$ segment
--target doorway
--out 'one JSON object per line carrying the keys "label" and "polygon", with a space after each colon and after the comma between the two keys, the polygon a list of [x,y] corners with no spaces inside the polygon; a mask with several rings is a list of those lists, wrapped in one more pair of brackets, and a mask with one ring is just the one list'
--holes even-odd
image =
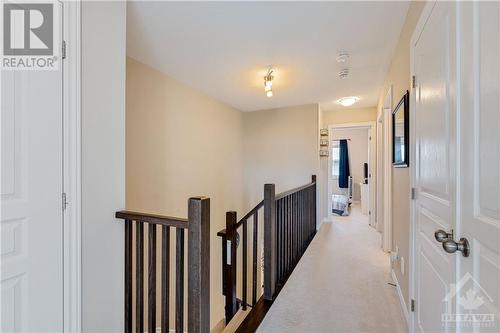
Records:
{"label": "doorway", "polygon": [[[354,204],[359,206],[361,213],[366,215],[369,225],[376,228],[376,221],[375,216],[376,212],[375,199],[376,188],[375,183],[376,179],[375,170],[376,151],[375,122],[367,122],[365,123],[352,123],[329,126],[329,139],[330,155],[328,161],[328,216],[331,217],[341,215],[349,215],[350,206]],[[349,174],[348,176],[341,166],[341,161],[347,157],[347,162]],[[341,169],[345,173],[341,175]],[[343,179],[338,179],[342,177],[348,177]]]}
{"label": "doorway", "polygon": [[498,62],[500,44],[490,42],[499,40],[500,3],[496,2],[487,3],[433,2],[426,4],[411,41],[412,69],[416,84],[412,91],[411,148],[414,165],[411,170],[412,184],[416,194],[412,203],[411,242],[410,295],[416,311],[411,313],[410,331],[429,332],[439,331],[454,332],[470,331],[499,332],[500,272],[500,189],[500,144],[499,127],[500,66]]}
{"label": "doorway", "polygon": [[[1,199],[0,232],[1,240],[0,263],[0,276],[2,317],[0,331],[11,332],[42,331],[56,332],[81,330],[80,225],[80,23],[80,3],[59,3],[60,41],[71,41],[72,48],[66,57],[61,57],[58,70],[2,71],[1,80],[1,130],[2,134],[1,165]],[[61,49],[63,45],[53,46]]]}

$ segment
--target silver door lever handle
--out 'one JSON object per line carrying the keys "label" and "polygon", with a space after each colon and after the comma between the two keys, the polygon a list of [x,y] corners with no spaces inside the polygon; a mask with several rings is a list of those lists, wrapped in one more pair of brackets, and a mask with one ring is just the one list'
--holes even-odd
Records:
{"label": "silver door lever handle", "polygon": [[450,232],[452,233],[447,233],[446,231],[442,230],[437,230],[434,235],[436,240],[441,243],[442,243],[448,240],[449,239],[453,239],[453,231]]}

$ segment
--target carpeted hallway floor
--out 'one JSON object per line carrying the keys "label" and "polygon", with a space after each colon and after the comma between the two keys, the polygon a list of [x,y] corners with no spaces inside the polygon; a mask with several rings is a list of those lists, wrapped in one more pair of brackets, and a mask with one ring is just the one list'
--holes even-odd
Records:
{"label": "carpeted hallway floor", "polygon": [[395,287],[388,284],[391,280],[389,255],[384,253],[380,248],[381,240],[380,234],[368,225],[367,217],[361,214],[359,207],[354,206],[349,217],[335,217],[332,222],[323,223],[320,230],[297,266],[257,331],[262,333],[279,332],[407,332],[406,326]]}

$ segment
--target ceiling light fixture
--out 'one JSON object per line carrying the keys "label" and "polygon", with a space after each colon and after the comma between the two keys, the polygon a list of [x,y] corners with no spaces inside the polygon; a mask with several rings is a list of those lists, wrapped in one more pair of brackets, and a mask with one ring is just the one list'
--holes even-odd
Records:
{"label": "ceiling light fixture", "polygon": [[265,77],[264,78],[264,83],[266,95],[267,97],[271,97],[273,96],[272,85],[273,84],[272,82],[274,78],[273,74],[272,76],[273,71],[274,71],[272,67],[270,67]]}
{"label": "ceiling light fixture", "polygon": [[345,107],[351,106],[357,102],[360,98],[355,96],[352,96],[348,97],[344,97],[338,100],[337,99],[337,103]]}

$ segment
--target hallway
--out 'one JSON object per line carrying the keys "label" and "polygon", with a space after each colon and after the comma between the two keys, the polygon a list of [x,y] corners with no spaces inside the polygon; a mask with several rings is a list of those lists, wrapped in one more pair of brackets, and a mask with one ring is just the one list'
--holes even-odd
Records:
{"label": "hallway", "polygon": [[367,216],[362,215],[359,207],[354,206],[349,217],[335,217],[332,222],[325,222],[275,301],[257,332],[402,332],[407,330],[401,310],[396,288],[391,285],[389,255],[382,252],[380,248],[381,241],[380,234],[368,226]]}

